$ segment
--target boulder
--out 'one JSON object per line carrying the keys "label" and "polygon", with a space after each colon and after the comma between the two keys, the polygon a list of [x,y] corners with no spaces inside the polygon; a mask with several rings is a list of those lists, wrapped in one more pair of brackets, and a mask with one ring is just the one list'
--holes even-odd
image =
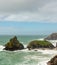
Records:
{"label": "boulder", "polygon": [[51,49],[55,47],[49,42],[44,40],[43,41],[35,40],[33,41],[31,41],[27,46],[27,47],[29,50],[39,48],[50,48]]}
{"label": "boulder", "polygon": [[18,41],[16,36],[15,36],[11,39],[10,40],[6,45],[5,43],[5,48],[3,49],[7,50],[10,50],[11,51],[24,49],[24,48],[23,44],[22,44]]}
{"label": "boulder", "polygon": [[47,65],[57,65],[57,55],[55,56],[49,61],[48,61]]}
{"label": "boulder", "polygon": [[52,33],[52,34],[45,38],[45,40],[57,40],[57,33]]}

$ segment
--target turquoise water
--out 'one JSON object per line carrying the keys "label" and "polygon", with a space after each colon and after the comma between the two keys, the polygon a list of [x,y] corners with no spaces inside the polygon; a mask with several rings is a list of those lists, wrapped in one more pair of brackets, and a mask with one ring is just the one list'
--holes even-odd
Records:
{"label": "turquoise water", "polygon": [[[26,52],[20,51],[16,52],[4,51],[2,52],[0,52],[0,65],[37,65],[38,63],[39,62],[44,60],[45,58],[45,57],[48,58],[50,56],[46,54],[47,55],[42,54],[39,52]],[[44,59],[42,58],[44,57]],[[41,61],[40,59],[41,57]]]}
{"label": "turquoise water", "polygon": [[[43,54],[42,52],[36,51],[30,51],[26,49],[22,50],[14,51],[3,51],[5,50],[0,51],[0,65],[45,65],[45,64],[39,62],[42,62],[50,58],[52,56],[49,54]],[[26,45],[32,40],[42,38],[47,37],[42,35],[38,35],[36,36],[17,36],[18,40],[24,44],[22,45]],[[0,36],[0,45],[5,45],[10,39],[11,38],[14,36]],[[39,64],[39,63],[40,63],[41,64]]]}
{"label": "turquoise water", "polygon": [[[47,36],[45,35],[33,35],[35,36],[31,35],[22,35],[24,36],[20,35],[22,36],[17,36],[18,40],[24,44],[28,44],[31,40],[33,40],[41,38],[45,38]],[[3,45],[7,43],[12,37],[15,37],[13,36],[1,35],[0,36],[0,44]]]}

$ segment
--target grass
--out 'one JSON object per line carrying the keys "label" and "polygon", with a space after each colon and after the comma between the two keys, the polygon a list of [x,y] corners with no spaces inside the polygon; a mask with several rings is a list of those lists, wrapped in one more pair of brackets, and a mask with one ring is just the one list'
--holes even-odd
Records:
{"label": "grass", "polygon": [[44,40],[43,41],[37,40],[33,40],[35,41],[31,41],[28,46],[36,46],[40,45],[41,46],[49,46],[53,45],[49,42]]}

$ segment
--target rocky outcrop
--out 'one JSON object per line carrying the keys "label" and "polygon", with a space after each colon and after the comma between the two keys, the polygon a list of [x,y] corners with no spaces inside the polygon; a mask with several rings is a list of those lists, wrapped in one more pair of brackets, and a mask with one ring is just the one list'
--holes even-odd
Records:
{"label": "rocky outcrop", "polygon": [[19,41],[18,41],[16,36],[11,39],[10,40],[6,45],[5,43],[5,48],[3,49],[7,50],[10,50],[11,51],[24,49],[23,43],[22,45]]}
{"label": "rocky outcrop", "polygon": [[52,33],[52,34],[45,38],[45,40],[57,40],[57,33]]}
{"label": "rocky outcrop", "polygon": [[31,41],[27,46],[28,49],[31,50],[29,49],[41,48],[50,48],[51,49],[55,47],[49,42],[44,40],[43,41],[35,40],[33,41]]}
{"label": "rocky outcrop", "polygon": [[48,61],[47,65],[57,65],[57,55],[55,56],[49,61]]}

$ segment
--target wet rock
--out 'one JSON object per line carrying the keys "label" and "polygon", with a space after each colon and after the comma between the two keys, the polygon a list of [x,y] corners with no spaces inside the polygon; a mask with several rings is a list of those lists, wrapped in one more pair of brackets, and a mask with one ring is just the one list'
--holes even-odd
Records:
{"label": "wet rock", "polygon": [[55,56],[49,61],[48,61],[47,65],[57,65],[57,55]]}
{"label": "wet rock", "polygon": [[57,33],[52,33],[52,34],[45,38],[45,40],[57,40]]}
{"label": "wet rock", "polygon": [[51,49],[55,47],[49,42],[44,40],[43,41],[35,40],[33,41],[31,41],[27,46],[28,49],[30,50],[31,49],[44,48],[50,48]]}
{"label": "wet rock", "polygon": [[5,43],[5,48],[3,49],[7,50],[10,50],[11,51],[24,49],[24,48],[23,44],[22,44],[18,41],[16,36],[15,36],[11,39],[10,40],[6,45]]}

